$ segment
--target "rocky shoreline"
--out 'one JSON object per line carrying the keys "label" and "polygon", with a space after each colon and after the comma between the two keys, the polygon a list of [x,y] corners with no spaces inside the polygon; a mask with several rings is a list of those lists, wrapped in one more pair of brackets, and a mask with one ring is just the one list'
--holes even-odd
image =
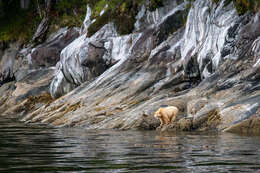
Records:
{"label": "rocky shoreline", "polygon": [[[16,116],[26,123],[42,123],[62,127],[72,127],[76,126],[88,129],[140,129],[170,131],[204,131],[209,130],[239,133],[255,133],[260,134],[260,44],[260,13],[254,13],[248,12],[242,15],[238,15],[233,3],[226,4],[224,0],[217,4],[210,0],[197,0],[193,2],[187,1],[174,0],[165,1],[166,5],[151,12],[144,7],[140,11],[136,17],[135,31],[128,35],[119,35],[113,23],[108,23],[93,35],[88,38],[87,29],[94,20],[90,18],[91,9],[89,8],[82,28],[63,28],[51,36],[43,43],[35,47],[29,46],[23,47],[17,43],[6,46],[1,45],[0,58],[0,108],[1,116]],[[153,113],[164,104],[178,107],[180,111],[177,122],[158,129],[160,122],[153,117]]]}

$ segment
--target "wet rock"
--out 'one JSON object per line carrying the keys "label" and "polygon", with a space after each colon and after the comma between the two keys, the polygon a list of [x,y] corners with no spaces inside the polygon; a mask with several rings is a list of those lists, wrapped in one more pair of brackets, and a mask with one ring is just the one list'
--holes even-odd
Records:
{"label": "wet rock", "polygon": [[241,134],[259,134],[260,132],[260,123],[259,112],[256,116],[252,116],[251,118],[245,120],[238,124],[233,125],[224,130],[224,132],[229,132]]}
{"label": "wet rock", "polygon": [[187,115],[190,117],[192,117],[206,105],[207,105],[209,101],[208,100],[207,98],[201,98],[199,99],[195,99],[189,102],[188,101],[187,108]]}
{"label": "wet rock", "polygon": [[191,131],[193,127],[193,123],[192,118],[183,118],[178,121],[179,129],[182,131]]}
{"label": "wet rock", "polygon": [[142,117],[143,115],[143,122],[141,123],[139,128],[141,129],[150,130],[155,130],[159,125],[160,127],[160,122],[152,115],[154,114],[150,114],[143,112]]}
{"label": "wet rock", "polygon": [[15,82],[8,82],[10,83],[6,83],[1,86],[0,87],[0,96],[1,94],[0,99],[0,105],[2,105],[8,100],[11,95],[11,94],[13,91],[14,89],[15,91]]}
{"label": "wet rock", "polygon": [[[247,98],[241,102],[241,101],[236,102],[231,105],[226,106],[225,108],[220,111],[220,117],[222,121],[221,125],[219,127],[220,129],[224,129],[226,130],[224,131],[229,131],[225,129],[233,129],[231,128],[233,127],[244,126],[244,121],[247,121],[254,117],[254,116],[258,114],[258,109],[259,111],[260,105],[258,99],[259,99],[259,95],[256,95],[256,96],[248,98]],[[249,126],[248,128],[250,129],[251,127]]]}
{"label": "wet rock", "polygon": [[215,126],[210,128],[215,129],[216,129],[218,124],[220,120],[219,113],[219,107],[223,104],[219,103],[216,103],[212,102],[214,103],[208,104],[205,106],[198,112],[194,115],[192,124],[194,129],[201,129],[211,127],[209,126],[213,125]]}

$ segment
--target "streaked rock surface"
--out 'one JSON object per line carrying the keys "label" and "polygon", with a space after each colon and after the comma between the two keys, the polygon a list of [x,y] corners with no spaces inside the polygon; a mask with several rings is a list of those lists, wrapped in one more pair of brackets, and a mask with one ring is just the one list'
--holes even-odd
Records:
{"label": "streaked rock surface", "polygon": [[[226,4],[223,0],[216,4],[211,0],[197,0],[193,2],[174,0],[165,7],[160,8],[154,12],[149,12],[143,7],[137,17],[136,32],[128,35],[119,36],[113,24],[108,23],[91,37],[87,37],[84,33],[62,50],[60,60],[56,66],[53,78],[50,85],[51,96],[57,99],[27,111],[21,119],[27,123],[45,123],[60,127],[68,127],[79,126],[88,129],[156,129],[159,125],[158,120],[154,119],[153,114],[159,107],[169,105],[178,107],[180,111],[177,121],[158,130],[178,131],[209,130],[245,133],[260,133],[259,123],[260,109],[260,75],[259,44],[260,28],[259,13],[254,14],[249,12],[239,16],[232,3]],[[0,91],[10,91],[14,95],[20,87],[14,89],[8,85],[3,85]],[[91,23],[89,16],[92,12],[88,11],[82,31]],[[14,110],[11,108],[3,114],[9,114]]]}
{"label": "streaked rock surface", "polygon": [[56,64],[60,59],[60,54],[63,48],[64,48],[79,36],[79,32],[78,28],[73,27],[75,28],[62,28],[55,33],[49,36],[49,37],[44,43],[39,45],[35,48],[33,48],[30,55],[29,54],[30,60],[30,66],[31,64],[34,68],[41,67],[46,67],[55,66]]}

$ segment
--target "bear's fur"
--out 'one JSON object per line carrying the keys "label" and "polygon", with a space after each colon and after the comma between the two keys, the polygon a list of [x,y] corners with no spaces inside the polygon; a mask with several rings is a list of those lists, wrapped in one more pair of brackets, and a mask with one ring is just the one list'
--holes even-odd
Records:
{"label": "bear's fur", "polygon": [[160,126],[166,125],[170,123],[170,122],[174,122],[179,111],[179,109],[177,107],[173,106],[170,106],[166,107],[160,108],[155,112],[154,117],[160,120],[161,123]]}

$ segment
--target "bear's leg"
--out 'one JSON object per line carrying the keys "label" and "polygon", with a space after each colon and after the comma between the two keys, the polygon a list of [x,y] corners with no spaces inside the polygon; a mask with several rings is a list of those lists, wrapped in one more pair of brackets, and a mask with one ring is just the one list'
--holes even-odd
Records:
{"label": "bear's leg", "polygon": [[173,113],[171,116],[170,122],[174,122],[176,118],[176,117]]}
{"label": "bear's leg", "polygon": [[168,114],[164,117],[165,119],[165,124],[169,124],[170,122],[170,116],[169,118]]}
{"label": "bear's leg", "polygon": [[160,122],[160,127],[162,127],[164,123],[162,118],[159,118]]}

